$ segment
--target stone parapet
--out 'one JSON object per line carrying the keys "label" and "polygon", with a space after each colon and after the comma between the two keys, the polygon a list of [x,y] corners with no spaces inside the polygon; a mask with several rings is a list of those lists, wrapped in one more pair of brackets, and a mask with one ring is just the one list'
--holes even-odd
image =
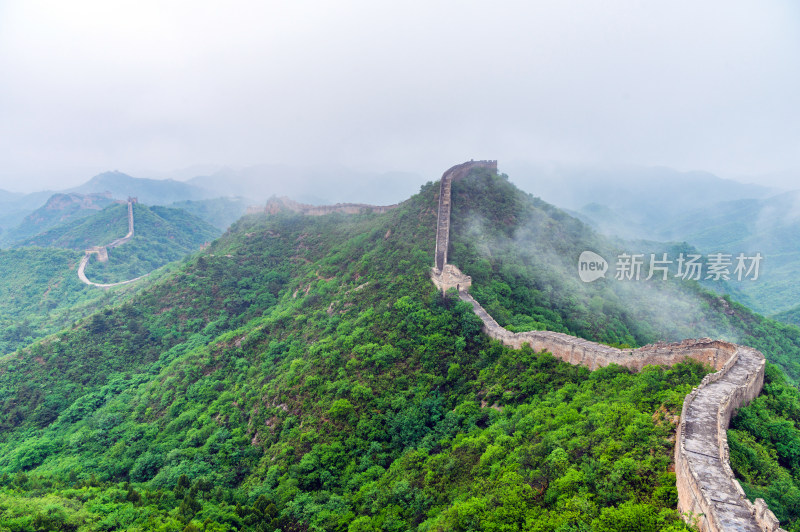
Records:
{"label": "stone parapet", "polygon": [[105,246],[93,246],[85,250],[85,254],[78,266],[77,274],[81,282],[90,286],[102,288],[107,288],[132,283],[146,277],[149,273],[133,279],[115,283],[96,283],[89,280],[85,274],[85,269],[92,254],[97,254],[99,262],[106,262],[108,259],[107,249],[117,247],[130,241],[134,235],[134,210],[133,205],[138,203],[137,197],[129,197],[127,201],[128,213],[127,211],[128,229],[128,233],[123,237],[117,239]]}
{"label": "stone parapet", "polygon": [[679,509],[704,532],[736,531],[780,531],[777,519],[762,500],[757,500],[755,505],[749,502],[730,468],[726,430],[736,410],[758,396],[763,385],[765,360],[761,353],[751,348],[706,338],[679,342],[654,344],[635,349],[620,349],[551,331],[511,332],[500,326],[466,290],[459,291],[460,299],[472,305],[474,313],[482,319],[484,333],[517,350],[527,343],[535,352],[547,351],[566,363],[585,366],[592,370],[614,363],[638,371],[648,365],[673,365],[688,359],[696,360],[717,370],[708,376],[685,398],[676,439],[675,456]]}
{"label": "stone parapet", "polygon": [[[684,400],[676,436],[675,455],[678,508],[689,522],[695,523],[702,532],[748,531],[784,532],[762,498],[751,504],[730,468],[726,430],[735,411],[758,396],[763,386],[766,360],[760,352],[752,348],[706,338],[654,344],[635,349],[620,349],[551,331],[533,331],[514,333],[500,326],[491,316],[467,291],[472,280],[453,265],[447,263],[447,248],[449,244],[450,206],[450,187],[453,180],[465,176],[477,163],[471,162],[452,167],[443,175],[440,189],[435,258],[435,266],[431,271],[431,279],[441,291],[458,288],[460,299],[470,304],[474,312],[483,321],[483,330],[489,336],[516,350],[527,344],[536,352],[548,351],[561,360],[572,364],[585,366],[592,370],[614,363],[638,371],[649,365],[673,365],[690,358],[713,368],[717,371],[705,376],[699,386],[692,390]],[[479,165],[488,165],[496,171],[496,161],[479,161]]]}
{"label": "stone parapet", "polygon": [[382,214],[397,208],[399,204],[380,206],[364,204],[348,203],[340,203],[332,205],[312,205],[299,203],[286,197],[279,197],[277,198],[271,198],[267,203],[265,208],[255,207],[248,207],[247,214],[254,214],[264,212],[267,214],[276,214],[281,210],[287,210],[311,216],[321,216],[334,213],[357,214],[368,212]]}

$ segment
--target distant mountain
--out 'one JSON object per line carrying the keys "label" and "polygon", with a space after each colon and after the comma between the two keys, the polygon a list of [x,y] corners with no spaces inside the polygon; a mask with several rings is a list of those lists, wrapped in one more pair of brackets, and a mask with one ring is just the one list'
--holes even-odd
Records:
{"label": "distant mountain", "polygon": [[1,189],[0,190],[0,203],[3,203],[11,201],[19,196],[19,194],[14,193]]}
{"label": "distant mountain", "polygon": [[[751,255],[759,253],[764,257],[760,277],[756,282],[738,283],[740,289],[747,297],[747,303],[756,310],[765,314],[783,313],[795,308],[800,298],[800,279],[797,274],[800,269],[800,191],[794,191],[763,199],[742,200],[717,203],[687,214],[665,228],[664,235],[669,238],[687,241],[706,253],[724,252],[733,254],[744,253]],[[777,316],[791,323],[791,313]]]}
{"label": "distant mountain", "polygon": [[706,209],[712,204],[740,199],[763,199],[775,193],[774,189],[720,178],[708,172],[681,172],[670,168],[625,166],[613,167],[585,167],[561,165],[512,165],[504,165],[514,170],[515,182],[535,195],[560,207],[578,211],[584,219],[603,233],[629,238],[664,239],[664,231],[676,219],[699,210]]}
{"label": "distant mountain", "polygon": [[28,215],[36,209],[42,206],[54,192],[50,191],[44,191],[27,194],[21,194],[4,191],[0,191],[0,245],[4,245],[4,240],[2,236],[5,232],[18,226],[24,219]]}
{"label": "distant mountain", "polygon": [[88,216],[101,210],[114,202],[110,193],[98,194],[59,193],[50,197],[45,204],[24,218],[20,225],[4,233],[1,238],[2,242],[9,243],[26,239],[60,224]]}
{"label": "distant mountain", "polygon": [[199,176],[186,182],[221,196],[241,196],[252,202],[261,202],[272,196],[288,196],[300,202],[315,204],[325,204],[341,202],[350,202],[374,204],[390,204],[397,203],[416,191],[425,179],[416,174],[405,172],[370,173],[357,171],[337,165],[310,167],[293,167],[282,165],[259,165],[241,169],[226,168],[209,175]]}
{"label": "distant mountain", "polygon": [[190,200],[172,203],[169,207],[184,210],[223,231],[227,229],[231,224],[245,214],[248,203],[244,198],[238,197],[224,197],[212,199],[194,201]]}
{"label": "distant mountain", "polygon": [[574,215],[604,234],[629,239],[643,239],[654,241],[686,242],[703,254],[723,252],[736,256],[740,253],[753,254],[760,252],[764,258],[760,268],[760,278],[755,281],[721,283],[706,286],[730,295],[740,302],[766,315],[788,311],[796,306],[800,296],[800,280],[796,277],[800,268],[800,192],[784,192],[777,194],[775,189],[723,179],[705,172],[680,172],[665,168],[647,168],[625,167],[607,169],[552,166],[529,167],[519,171],[518,183],[538,196],[569,210]]}
{"label": "distant mountain", "polygon": [[[81,251],[95,245],[104,245],[126,234],[128,230],[127,213],[127,204],[118,202],[93,215],[58,226],[19,243],[17,247],[30,246],[67,248]],[[149,238],[168,241],[177,246],[190,247],[215,238],[219,235],[220,231],[193,215],[182,210],[160,206],[149,206],[139,203],[134,205],[135,237]]]}
{"label": "distant mountain", "polygon": [[129,196],[138,197],[140,202],[153,205],[165,205],[177,201],[207,199],[218,195],[193,184],[168,179],[161,180],[133,177],[117,171],[101,173],[83,184],[70,190],[70,192],[87,193],[96,193],[109,192],[115,198],[124,199]]}

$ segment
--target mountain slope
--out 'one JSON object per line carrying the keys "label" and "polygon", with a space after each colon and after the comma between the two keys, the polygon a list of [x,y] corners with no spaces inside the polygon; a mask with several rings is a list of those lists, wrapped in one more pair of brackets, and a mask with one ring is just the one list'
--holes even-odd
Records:
{"label": "mountain slope", "polygon": [[54,333],[104,306],[119,302],[140,287],[129,287],[109,292],[88,290],[77,278],[75,270],[82,254],[69,250],[33,248],[0,250],[0,348],[0,355],[11,352],[49,334]]}
{"label": "mountain slope", "polygon": [[3,242],[12,243],[32,237],[37,234],[59,225],[91,215],[113,203],[110,194],[82,194],[72,193],[70,194],[56,194],[50,197],[44,205],[27,216],[20,225],[6,232],[3,236]]}
{"label": "mountain slope", "polygon": [[53,194],[50,190],[28,194],[6,193],[0,196],[0,244],[5,245],[8,243],[3,236],[5,232],[18,226],[24,219],[24,218],[43,205]]}
{"label": "mountain slope", "polygon": [[88,194],[110,192],[112,196],[116,198],[137,197],[141,203],[156,205],[165,205],[177,201],[206,199],[214,196],[208,191],[194,185],[170,179],[162,180],[133,177],[117,171],[101,173],[87,182],[68,191]]}
{"label": "mountain slope", "polygon": [[234,222],[246,213],[247,203],[242,197],[222,197],[213,199],[175,202],[169,205],[169,207],[183,210],[195,216],[212,225],[221,231],[225,231]]}
{"label": "mountain slope", "polygon": [[[634,374],[613,366],[592,373],[529,350],[513,351],[488,341],[468,304],[439,295],[428,278],[433,255],[438,187],[430,185],[388,214],[305,216],[292,213],[244,217],[210,247],[178,270],[124,304],[95,315],[55,337],[0,360],[0,472],[0,494],[12,520],[27,514],[49,519],[40,487],[77,527],[208,527],[223,530],[357,530],[582,529],[614,530],[623,525],[655,530],[683,530],[675,511],[674,475],[669,473],[675,417],[684,396],[706,372],[692,363]],[[782,336],[774,323],[691,285],[579,285],[572,255],[585,246],[612,251],[614,245],[551,206],[522,193],[500,177],[477,173],[453,186],[452,260],[473,276],[475,296],[502,319],[519,327],[542,326],[612,343],[637,343],[707,332],[774,340],[761,351],[792,369],[790,357],[800,349],[800,337]]]}
{"label": "mountain slope", "polygon": [[[134,204],[135,235],[133,239],[123,246],[108,250],[109,261],[104,263],[92,260],[86,268],[86,276],[96,282],[115,282],[141,276],[169,262],[179,259],[215,238],[220,233],[217,229],[183,210],[157,206],[150,207],[140,204]],[[58,247],[81,250],[97,245],[105,245],[128,233],[127,204],[115,204],[92,216],[84,218],[53,228],[21,243],[25,246]]]}

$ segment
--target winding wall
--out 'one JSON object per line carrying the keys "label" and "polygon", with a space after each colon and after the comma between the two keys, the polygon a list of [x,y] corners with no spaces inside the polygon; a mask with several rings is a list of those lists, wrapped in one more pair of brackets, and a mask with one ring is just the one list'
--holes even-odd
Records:
{"label": "winding wall", "polygon": [[77,273],[80,280],[86,285],[102,288],[108,288],[132,283],[146,277],[149,273],[130,280],[114,283],[96,283],[89,280],[85,274],[85,269],[89,261],[92,254],[97,254],[100,261],[104,262],[108,260],[107,249],[117,247],[130,241],[134,235],[134,224],[133,205],[137,202],[137,198],[129,197],[127,201],[128,213],[128,233],[124,236],[113,241],[105,246],[95,246],[87,249],[84,256],[79,264]]}
{"label": "winding wall", "polygon": [[265,208],[248,208],[247,214],[255,214],[261,212],[265,212],[268,214],[274,214],[283,209],[287,209],[291,211],[313,216],[320,216],[334,213],[357,214],[364,212],[385,213],[398,207],[398,204],[380,206],[364,204],[346,203],[340,203],[332,205],[312,205],[299,203],[286,197],[276,197],[269,200]]}
{"label": "winding wall", "polygon": [[614,363],[639,371],[646,365],[671,365],[690,358],[711,366],[718,371],[708,375],[684,400],[676,438],[675,457],[679,509],[688,521],[693,522],[704,532],[737,531],[782,531],[777,520],[762,499],[756,499],[755,505],[749,502],[730,468],[726,430],[735,411],[758,395],[763,387],[765,361],[764,356],[754,349],[708,338],[650,345],[635,349],[618,349],[564,334],[548,331],[513,333],[501,327],[467,291],[471,279],[446,262],[449,241],[450,191],[452,180],[465,176],[473,167],[486,167],[486,163],[493,163],[496,172],[496,161],[469,162],[453,167],[443,175],[440,191],[435,265],[430,275],[438,288],[458,287],[460,299],[471,304],[475,313],[482,319],[485,333],[513,348],[528,344],[536,351],[548,351],[567,363],[585,365],[591,370]]}

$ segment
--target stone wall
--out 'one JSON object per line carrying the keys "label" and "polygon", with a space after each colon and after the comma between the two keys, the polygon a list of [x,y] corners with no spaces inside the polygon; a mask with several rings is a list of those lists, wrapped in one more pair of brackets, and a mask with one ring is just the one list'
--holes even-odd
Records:
{"label": "stone wall", "polygon": [[450,289],[454,288],[459,291],[468,289],[472,283],[471,277],[464,274],[454,265],[450,264],[445,264],[442,272],[432,267],[431,276],[432,280],[439,290],[445,292]]}
{"label": "stone wall", "polygon": [[471,161],[456,165],[445,171],[441,178],[438,205],[437,228],[435,254],[435,269],[442,273],[447,262],[447,255],[449,244],[450,209],[451,199],[451,189],[452,181],[464,178],[473,168],[484,168],[497,173],[497,160],[483,160],[481,161]]}
{"label": "stone wall", "polygon": [[384,213],[397,208],[399,204],[379,206],[364,204],[344,203],[340,203],[332,205],[324,205],[318,206],[314,205],[302,204],[285,197],[271,198],[264,209],[248,207],[247,213],[252,214],[264,212],[268,214],[275,214],[283,209],[308,215],[315,216],[320,216],[334,213],[355,214],[359,214],[363,212]]}
{"label": "stone wall", "polygon": [[98,261],[105,262],[108,260],[107,249],[117,247],[131,240],[134,235],[134,212],[133,205],[138,203],[137,197],[129,197],[127,201],[128,211],[127,215],[128,223],[128,233],[123,237],[117,239],[105,246],[93,246],[85,250],[85,254],[78,266],[77,274],[81,282],[90,286],[102,288],[107,288],[132,283],[141,279],[149,275],[149,273],[133,279],[115,283],[96,283],[89,280],[85,274],[85,269],[92,254],[98,254]]}
{"label": "stone wall", "polygon": [[127,206],[128,208],[128,233],[124,236],[113,241],[105,246],[108,248],[114,248],[126,243],[132,239],[134,235],[134,224],[133,205],[138,202],[136,198],[128,198]]}
{"label": "stone wall", "polygon": [[761,498],[753,504],[749,502],[730,468],[726,430],[736,410],[758,396],[763,386],[765,361],[761,353],[751,348],[706,338],[648,345],[637,349],[619,349],[548,330],[513,333],[500,326],[467,291],[471,279],[445,260],[449,241],[450,187],[453,179],[463,177],[473,166],[472,162],[450,168],[442,178],[437,226],[436,266],[431,270],[431,278],[439,289],[444,290],[457,286],[460,299],[472,305],[475,314],[481,317],[485,334],[517,350],[527,343],[534,351],[547,351],[565,362],[583,365],[592,370],[614,363],[637,371],[648,365],[672,365],[691,358],[718,370],[708,376],[685,398],[676,435],[675,456],[678,499],[678,509],[703,532],[740,531],[781,531],[778,521]]}

